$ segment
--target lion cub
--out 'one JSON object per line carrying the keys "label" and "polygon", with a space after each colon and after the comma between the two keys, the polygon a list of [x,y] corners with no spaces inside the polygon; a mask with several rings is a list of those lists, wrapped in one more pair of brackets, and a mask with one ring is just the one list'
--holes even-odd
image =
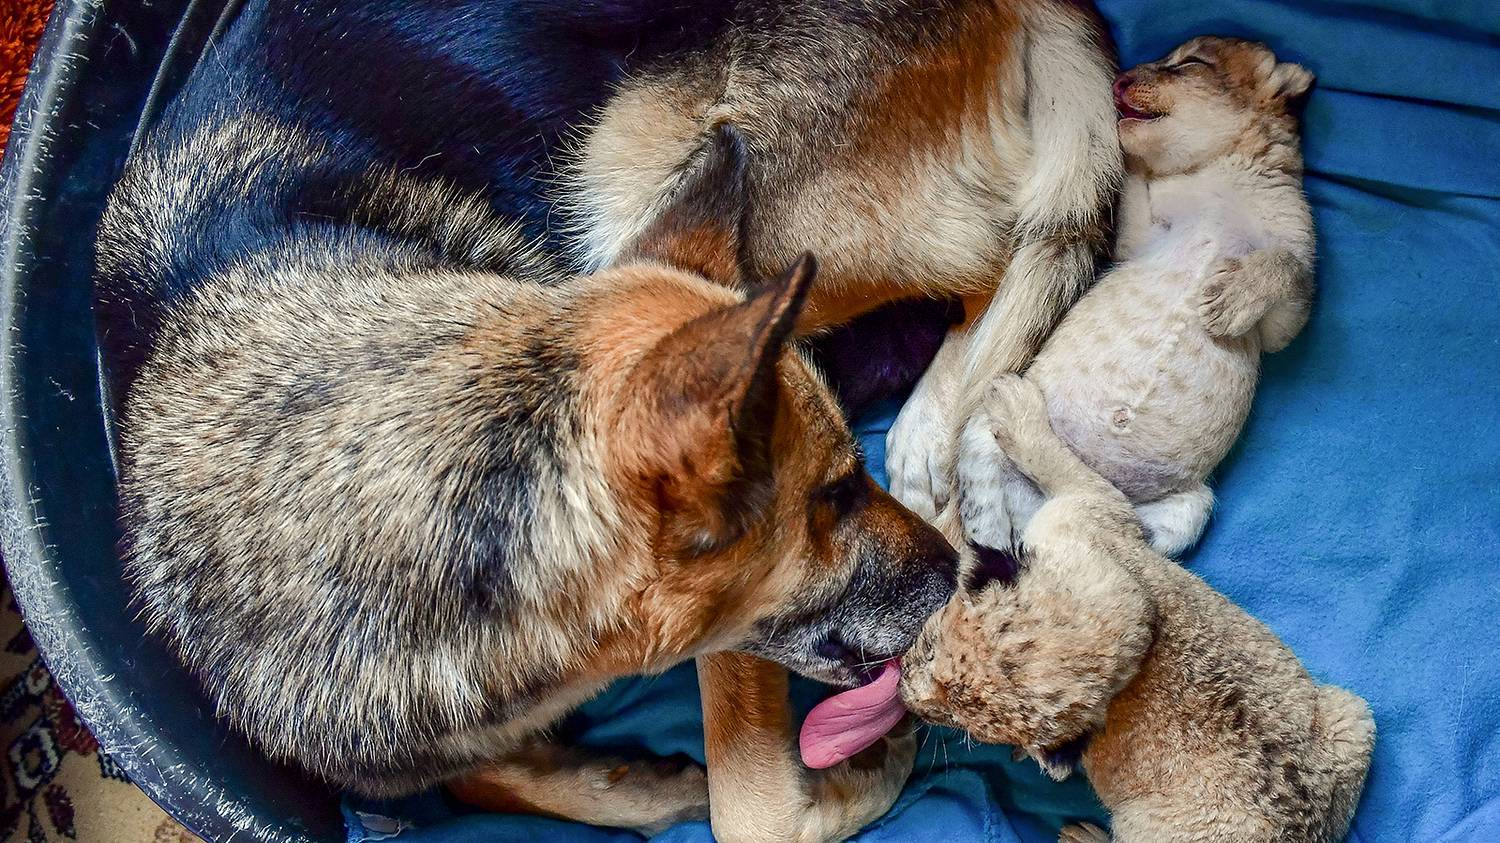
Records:
{"label": "lion cub", "polygon": [[[1118,130],[1128,169],[1119,215],[1116,264],[1068,314],[1025,375],[1045,392],[1054,429],[1085,462],[1116,485],[1135,505],[1153,548],[1173,556],[1197,540],[1214,500],[1205,480],[1234,443],[1247,417],[1258,377],[1260,353],[1283,349],[1305,325],[1312,295],[1313,225],[1301,185],[1302,163],[1292,103],[1308,90],[1313,76],[1299,65],[1279,62],[1266,46],[1239,40],[1205,37],[1188,42],[1161,61],[1136,67],[1116,79]],[[984,419],[976,418],[966,429],[959,464],[963,519],[970,539],[984,547],[1011,547],[1043,500],[1037,489],[1014,471],[995,447]]]}
{"label": "lion cub", "polygon": [[[1060,779],[1079,760],[1112,819],[1113,839],[1122,843],[1321,843],[1342,839],[1362,790],[1376,730],[1367,704],[1350,692],[1315,682],[1293,654],[1272,632],[1187,570],[1149,548],[1130,504],[1117,488],[1085,465],[1050,429],[1043,397],[1034,384],[1011,375],[996,383],[985,403],[995,423],[990,433],[1047,498],[1025,530],[1021,560],[999,551],[970,572],[965,588],[927,626],[902,663],[901,694],[907,708],[927,720],[959,727],[984,742],[1016,745]],[[1073,843],[1110,839],[1096,827],[1066,828],[1060,840]]]}

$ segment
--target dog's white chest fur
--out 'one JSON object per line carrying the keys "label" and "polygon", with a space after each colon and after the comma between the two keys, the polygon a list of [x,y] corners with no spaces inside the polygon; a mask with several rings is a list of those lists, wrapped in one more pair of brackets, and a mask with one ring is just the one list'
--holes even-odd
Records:
{"label": "dog's white chest fur", "polygon": [[1151,182],[1133,179],[1122,212],[1120,261],[1070,313],[1034,363],[1030,374],[1047,395],[1055,428],[1088,462],[1137,501],[1150,501],[1194,486],[1221,460],[1237,435],[1250,406],[1258,370],[1259,344],[1255,336],[1234,339],[1212,338],[1201,324],[1199,302],[1203,285],[1225,260],[1244,257],[1263,239],[1248,204],[1226,180],[1200,175]]}

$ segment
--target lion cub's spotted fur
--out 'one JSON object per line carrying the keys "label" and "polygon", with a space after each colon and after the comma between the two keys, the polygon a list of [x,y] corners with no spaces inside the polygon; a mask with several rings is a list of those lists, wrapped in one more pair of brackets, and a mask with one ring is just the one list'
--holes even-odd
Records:
{"label": "lion cub's spotted fur", "polygon": [[[1306,321],[1312,294],[1313,227],[1301,186],[1302,164],[1291,103],[1307,91],[1312,76],[1299,66],[1280,62],[1262,45],[1222,38],[1197,38],[1162,60],[1123,73],[1115,85],[1128,172],[1120,218],[1117,264],[1066,317],[1026,374],[1046,395],[1054,428],[1083,459],[1135,502],[1153,546],[1169,555],[1182,551],[1202,533],[1213,499],[1205,481],[1233,444],[1249,413],[1262,351],[1278,351],[1289,343]],[[970,540],[989,546],[1010,546],[1042,501],[1034,486],[1006,467],[980,419],[974,420],[961,466],[965,522]]]}
{"label": "lion cub's spotted fur", "polygon": [[[1088,777],[1112,816],[1114,840],[1130,843],[1185,841],[1228,843],[1288,843],[1341,840],[1362,789],[1374,740],[1374,724],[1365,702],[1345,690],[1316,683],[1276,635],[1183,568],[1150,549],[1126,496],[1083,463],[1051,430],[1041,392],[1026,380],[1007,376],[992,389],[986,407],[997,422],[991,433],[1048,498],[1023,533],[1023,560],[1007,569],[991,560],[971,574],[967,590],[933,619],[904,661],[903,695],[910,709],[926,718],[961,727],[983,741],[1018,745],[1058,776],[1067,774],[1079,748]],[[1064,841],[1102,840],[1102,832],[1077,826],[1064,832]]]}

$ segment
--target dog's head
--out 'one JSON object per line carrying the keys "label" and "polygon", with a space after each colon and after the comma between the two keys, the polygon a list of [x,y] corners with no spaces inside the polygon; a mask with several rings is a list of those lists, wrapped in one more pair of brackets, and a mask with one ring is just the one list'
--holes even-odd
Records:
{"label": "dog's head", "polygon": [[611,430],[613,473],[637,518],[648,561],[632,575],[635,591],[619,646],[627,664],[653,664],[720,649],[741,649],[775,660],[804,675],[833,683],[854,684],[870,669],[908,649],[927,617],[945,603],[956,585],[956,556],[939,534],[874,484],[832,393],[790,340],[815,270],[813,258],[804,256],[780,277],[745,297],[657,263],[635,263],[605,273],[615,280],[611,304],[621,325],[613,340],[600,346],[636,345],[639,350],[617,381]]}
{"label": "dog's head", "polygon": [[1162,60],[1138,66],[1118,76],[1115,85],[1121,143],[1131,169],[1158,176],[1187,172],[1232,151],[1283,140],[1294,128],[1292,109],[1312,85],[1313,75],[1300,65],[1279,61],[1264,44],[1228,38],[1200,37],[1183,44]]}

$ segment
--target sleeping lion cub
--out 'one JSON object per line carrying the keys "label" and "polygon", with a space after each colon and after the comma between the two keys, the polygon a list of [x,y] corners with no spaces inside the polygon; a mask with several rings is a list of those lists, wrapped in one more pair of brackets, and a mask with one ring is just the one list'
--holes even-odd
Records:
{"label": "sleeping lion cub", "polygon": [[[1120,138],[1129,171],[1121,200],[1116,265],[1066,317],[1025,375],[1045,393],[1053,428],[1089,466],[1114,483],[1135,505],[1153,548],[1172,556],[1194,543],[1205,525],[1214,498],[1204,481],[1229,450],[1248,416],[1263,351],[1277,352],[1291,341],[1307,320],[1312,293],[1313,226],[1301,186],[1302,162],[1292,104],[1308,90],[1313,76],[1299,65],[1279,62],[1266,46],[1239,40],[1205,37],[1189,41],[1162,60],[1121,74],[1115,84]],[[960,466],[962,513],[968,537],[982,548],[1011,548],[1043,497],[996,449],[985,419],[977,416],[964,433]]]}

